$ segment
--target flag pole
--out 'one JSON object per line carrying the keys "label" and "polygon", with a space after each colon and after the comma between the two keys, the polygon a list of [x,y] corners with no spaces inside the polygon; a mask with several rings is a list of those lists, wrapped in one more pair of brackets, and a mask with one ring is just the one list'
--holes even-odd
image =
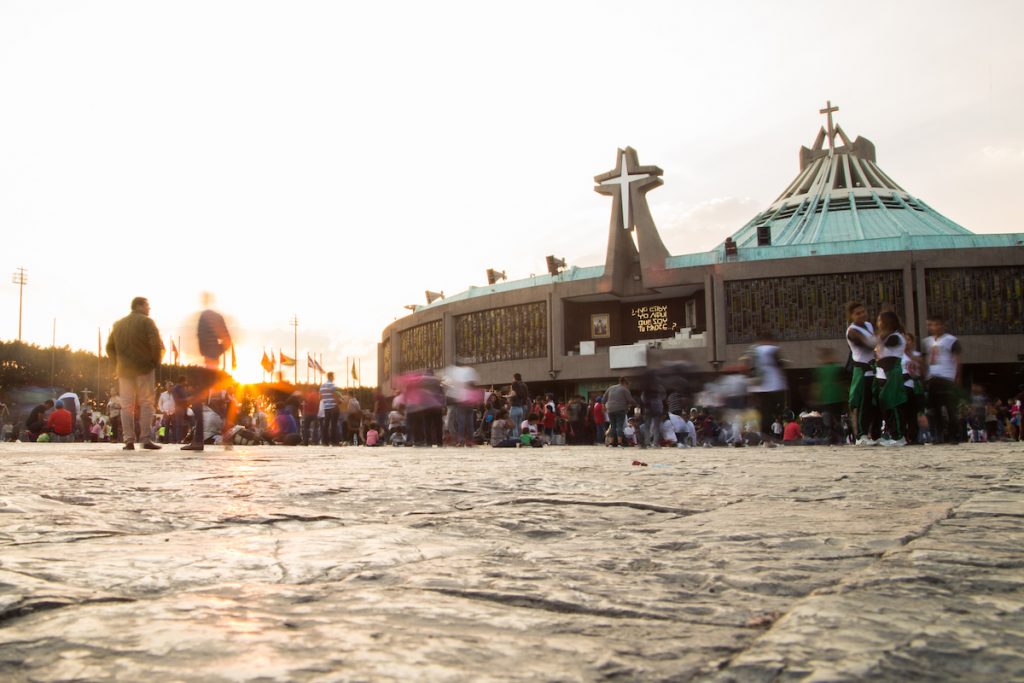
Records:
{"label": "flag pole", "polygon": [[97,385],[96,398],[98,402],[101,389],[101,368],[102,352],[101,329],[98,325],[97,332],[97,366],[96,383]]}

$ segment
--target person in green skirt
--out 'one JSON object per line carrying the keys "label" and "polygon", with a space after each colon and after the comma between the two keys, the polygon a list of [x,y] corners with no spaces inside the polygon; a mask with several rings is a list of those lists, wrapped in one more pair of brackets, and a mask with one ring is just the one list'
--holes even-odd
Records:
{"label": "person in green skirt", "polygon": [[902,359],[906,350],[907,343],[899,315],[892,311],[885,311],[879,314],[877,321],[878,342],[877,349],[877,368],[876,379],[884,373],[884,380],[878,392],[878,399],[889,435],[889,439],[882,439],[880,446],[905,446],[907,442],[903,435],[905,415],[901,415],[900,408],[907,400],[902,369]]}
{"label": "person in green skirt", "polygon": [[828,430],[829,443],[836,444],[843,444],[843,433],[841,417],[847,398],[847,393],[841,379],[842,368],[837,361],[834,350],[827,347],[818,348],[819,365],[815,371],[815,394],[816,404],[823,417],[824,426]]}
{"label": "person in green skirt", "polygon": [[856,444],[860,446],[877,446],[880,433],[880,426],[874,387],[875,371],[875,348],[877,341],[873,325],[868,320],[867,310],[861,302],[851,301],[845,306],[849,323],[846,338],[850,350],[852,363],[852,374],[849,396],[850,420]]}

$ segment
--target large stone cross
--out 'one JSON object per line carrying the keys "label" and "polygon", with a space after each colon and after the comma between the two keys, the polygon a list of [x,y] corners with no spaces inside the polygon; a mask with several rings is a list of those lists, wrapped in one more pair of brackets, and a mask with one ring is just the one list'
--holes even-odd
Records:
{"label": "large stone cross", "polygon": [[649,188],[660,184],[661,169],[655,166],[641,166],[637,163],[635,151],[630,148],[620,150],[615,169],[594,179],[599,184],[595,189],[600,193],[609,195],[618,194],[621,208],[621,228],[628,231],[633,231],[635,219],[631,214],[631,205],[632,191],[634,184],[649,179],[653,179],[654,183],[648,182],[639,186]]}
{"label": "large stone cross", "polygon": [[839,111],[839,108],[832,106],[830,100],[827,100],[826,104],[826,108],[819,110],[819,114],[827,114],[827,134],[830,152],[834,152],[834,142],[835,132],[832,115],[835,112]]}

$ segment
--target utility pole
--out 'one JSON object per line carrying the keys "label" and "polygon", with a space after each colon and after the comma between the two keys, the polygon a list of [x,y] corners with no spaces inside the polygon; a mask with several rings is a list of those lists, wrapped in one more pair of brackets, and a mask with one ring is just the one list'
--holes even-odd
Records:
{"label": "utility pole", "polygon": [[299,322],[296,314],[293,315],[288,323],[294,327],[294,335],[293,358],[294,363],[293,367],[294,379],[293,383],[297,385],[297,370],[298,366],[297,343],[297,330]]}
{"label": "utility pole", "polygon": [[51,349],[51,380],[50,384],[52,389],[55,382],[55,355],[56,347],[55,343],[56,331],[56,317],[53,320],[53,327]]}
{"label": "utility pole", "polygon": [[22,342],[22,318],[23,288],[28,282],[26,269],[23,267],[18,267],[12,277],[12,283],[19,285],[19,310],[18,333],[18,341]]}

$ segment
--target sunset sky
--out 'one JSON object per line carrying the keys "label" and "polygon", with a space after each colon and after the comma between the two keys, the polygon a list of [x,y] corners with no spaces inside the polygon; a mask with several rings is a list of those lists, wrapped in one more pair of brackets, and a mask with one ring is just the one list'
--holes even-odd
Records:
{"label": "sunset sky", "polygon": [[429,289],[451,294],[485,282],[485,269],[507,270],[510,280],[544,272],[547,253],[581,266],[603,264],[611,200],[593,192],[593,176],[614,168],[616,148],[631,144],[643,163],[662,166],[665,184],[647,197],[669,251],[677,254],[711,249],[773,201],[798,172],[797,149],[813,142],[826,98],[841,108],[835,118],[851,136],[862,135],[876,143],[879,165],[908,191],[975,233],[1022,232],[1016,198],[1024,179],[1024,3],[1014,2],[451,2],[0,2],[0,328],[0,339],[17,338],[18,288],[9,280],[17,266],[28,268],[23,338],[47,346],[56,317],[58,345],[92,349],[137,294],[148,296],[163,337],[188,339],[201,291],[210,290],[235,326],[241,380],[259,380],[261,349],[292,348],[291,315],[299,318],[299,355],[324,352],[327,367],[342,372],[345,356],[361,359],[365,384],[376,382],[376,346],[382,330]]}

